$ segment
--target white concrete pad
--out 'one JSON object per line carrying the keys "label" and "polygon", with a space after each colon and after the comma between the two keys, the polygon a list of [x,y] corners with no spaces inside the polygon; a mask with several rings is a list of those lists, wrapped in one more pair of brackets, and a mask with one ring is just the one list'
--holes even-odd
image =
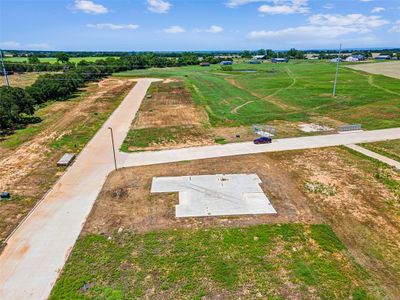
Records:
{"label": "white concrete pad", "polygon": [[176,207],[176,217],[192,217],[213,216],[232,215],[255,214],[275,214],[276,212],[272,205],[264,193],[260,186],[261,180],[256,174],[220,174],[216,175],[185,176],[179,177],[154,177],[152,182],[151,193],[175,192],[179,192],[179,203]]}

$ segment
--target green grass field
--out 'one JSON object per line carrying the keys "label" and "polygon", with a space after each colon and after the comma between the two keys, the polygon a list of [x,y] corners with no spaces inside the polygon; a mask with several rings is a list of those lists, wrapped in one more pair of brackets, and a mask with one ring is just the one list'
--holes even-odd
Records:
{"label": "green grass field", "polygon": [[[105,236],[92,234],[83,236],[78,240],[61,276],[52,292],[50,299],[142,299],[150,298],[161,299],[284,299],[288,298],[295,299],[372,299],[379,298],[380,292],[370,275],[354,262],[341,242],[328,225],[312,225],[286,224],[284,225],[263,225],[244,228],[235,228],[199,230],[179,230],[152,232],[144,234],[116,233],[109,239]],[[89,288],[85,293],[82,288],[85,281]]]}
{"label": "green grass field", "polygon": [[388,141],[385,141],[366,144],[361,145],[370,150],[391,158],[395,160],[400,161],[400,140],[392,140]]}
{"label": "green grass field", "polygon": [[[109,58],[107,57],[72,57],[71,59],[70,57],[70,62],[75,63],[77,63],[83,60],[85,60],[89,62],[93,62],[97,60],[104,59]],[[5,61],[12,62],[26,62],[28,58],[24,57],[7,57],[6,56]],[[48,57],[44,58],[39,58],[40,62],[44,62],[55,63],[57,62],[57,59],[53,57]]]}
{"label": "green grass field", "polygon": [[[349,69],[342,65],[339,72],[338,91],[338,97],[332,97],[332,93],[335,65],[327,62],[292,61],[287,64],[275,64],[267,63],[258,65],[242,64],[233,65],[233,71],[222,71],[219,65],[208,67],[194,66],[175,68],[136,70],[117,74],[115,76],[140,77],[157,77],[164,78],[171,77],[183,80],[187,88],[192,94],[194,101],[207,111],[212,126],[236,126],[270,122],[276,120],[292,121],[314,121],[320,118],[328,118],[337,123],[361,123],[365,129],[387,128],[400,126],[400,87],[399,80],[379,75],[373,75]],[[254,72],[245,72],[249,70]]]}

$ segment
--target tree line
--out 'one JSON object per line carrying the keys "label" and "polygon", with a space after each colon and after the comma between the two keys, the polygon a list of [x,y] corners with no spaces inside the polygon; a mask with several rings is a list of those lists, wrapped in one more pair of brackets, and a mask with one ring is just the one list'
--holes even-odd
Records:
{"label": "tree line", "polygon": [[[32,116],[39,105],[51,100],[65,100],[69,98],[89,81],[95,81],[117,72],[154,67],[163,67],[193,65],[197,65],[200,61],[199,57],[189,54],[184,54],[176,58],[161,57],[153,54],[146,54],[142,55],[134,55],[117,58],[110,57],[92,62],[83,60],[76,64],[69,63],[68,59],[64,60],[64,64],[53,64],[32,62],[28,62],[12,64],[7,64],[6,69],[8,74],[10,69],[20,72],[43,71],[59,71],[59,73],[51,74],[41,74],[32,85],[24,89],[11,87],[0,87],[0,134],[9,134],[14,130],[20,128],[33,121],[38,121]],[[211,57],[205,59],[211,63],[217,63],[222,60]]]}

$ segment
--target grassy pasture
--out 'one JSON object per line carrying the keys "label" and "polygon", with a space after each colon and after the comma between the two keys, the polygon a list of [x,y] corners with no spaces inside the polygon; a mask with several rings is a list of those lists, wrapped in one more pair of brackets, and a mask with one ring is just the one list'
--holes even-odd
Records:
{"label": "grassy pasture", "polygon": [[[144,77],[177,78],[183,81],[196,103],[207,111],[212,126],[236,126],[270,122],[274,120],[280,120],[293,122],[314,120],[320,118],[329,118],[338,123],[362,123],[365,129],[373,129],[395,127],[400,126],[400,86],[398,80],[380,75],[370,74],[350,69],[344,64],[340,67],[337,97],[332,97],[332,93],[335,65],[328,62],[291,61],[287,64],[275,64],[267,63],[258,65],[242,64],[233,65],[233,71],[222,71],[219,65],[208,67],[194,66],[175,68],[136,70],[115,74],[124,77]],[[256,72],[246,72],[250,70]]]}
{"label": "grassy pasture", "polygon": [[[239,299],[283,299],[287,297],[301,299],[374,299],[367,291],[376,288],[369,275],[351,259],[345,247],[327,225],[312,225],[286,224],[284,225],[262,225],[245,228],[223,228],[204,230],[177,230],[154,232],[143,234],[117,233],[108,239],[104,236],[95,234],[84,235],[79,239],[65,268],[52,293],[50,299],[200,299],[206,298]],[[90,288],[85,292],[81,289],[85,281]]]}
{"label": "grassy pasture", "polygon": [[[71,57],[70,60],[70,62],[75,63],[77,63],[83,60],[90,62],[93,62],[97,60],[109,58],[107,57]],[[27,62],[27,57],[7,57],[6,56],[5,61],[12,62]],[[45,58],[39,58],[40,62],[56,63],[57,61],[58,60],[54,57],[47,57]]]}

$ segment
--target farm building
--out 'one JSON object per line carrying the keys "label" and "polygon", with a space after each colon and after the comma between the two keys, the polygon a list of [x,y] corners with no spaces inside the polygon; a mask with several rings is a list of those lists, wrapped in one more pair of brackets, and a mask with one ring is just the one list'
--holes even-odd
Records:
{"label": "farm building", "polygon": [[379,55],[375,57],[375,60],[389,60],[391,59],[390,55]]}
{"label": "farm building", "polygon": [[270,62],[277,63],[286,63],[290,60],[287,58],[274,58],[270,60],[272,61]]}
{"label": "farm building", "polygon": [[249,60],[251,61],[247,61],[247,63],[252,64],[260,64],[260,60]]}
{"label": "farm building", "polygon": [[208,62],[201,62],[199,65],[202,67],[206,67],[210,66],[210,63]]}
{"label": "farm building", "polygon": [[256,55],[251,58],[254,60],[263,60],[267,58],[266,55]]}
{"label": "farm building", "polygon": [[350,56],[345,59],[346,62],[353,62],[364,61],[366,59],[365,56],[360,54],[361,55],[354,55]]}
{"label": "farm building", "polygon": [[231,61],[224,61],[220,62],[220,65],[231,65],[234,63]]}

